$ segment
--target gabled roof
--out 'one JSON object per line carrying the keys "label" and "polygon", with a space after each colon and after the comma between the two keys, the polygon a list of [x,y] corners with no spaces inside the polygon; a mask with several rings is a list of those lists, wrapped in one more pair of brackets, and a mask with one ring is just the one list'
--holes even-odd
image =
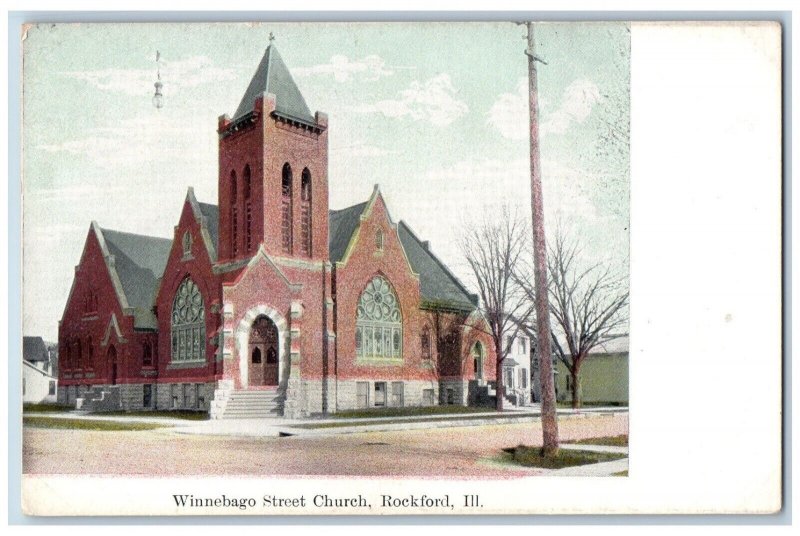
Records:
{"label": "gabled roof", "polygon": [[96,226],[101,239],[101,245],[105,249],[104,254],[113,255],[114,261],[108,268],[114,272],[111,279],[120,281],[123,297],[129,307],[134,309],[134,324],[136,328],[149,329],[157,329],[157,321],[152,311],[160,278],[163,274],[173,240],[106,229]]}
{"label": "gabled roof", "polygon": [[194,189],[189,187],[187,193],[186,201],[190,204],[195,218],[201,229],[202,238],[210,259],[213,264],[217,259],[217,253],[219,245],[219,213],[218,206],[210,204],[198,202],[194,194]]}
{"label": "gabled roof", "polygon": [[254,109],[255,100],[264,93],[273,93],[276,97],[276,113],[292,119],[296,119],[314,125],[316,122],[289,71],[273,43],[266,50],[234,115],[233,121],[240,119]]}
{"label": "gabled roof", "polygon": [[430,250],[429,246],[418,238],[404,221],[400,221],[398,227],[398,233],[403,247],[413,270],[420,275],[420,290],[422,299],[429,302],[433,305],[464,310],[473,310],[477,305],[477,298],[469,292],[455,276]]}
{"label": "gabled roof", "polygon": [[44,362],[49,361],[49,354],[46,346],[41,336],[23,336],[23,359],[30,362]]}
{"label": "gabled roof", "polygon": [[204,203],[198,203],[201,212],[206,219],[206,225],[216,252],[218,251],[219,243],[219,210],[217,205],[215,205]]}
{"label": "gabled roof", "polygon": [[359,224],[361,216],[368,202],[364,202],[339,210],[333,210],[329,211],[329,255],[332,263],[342,261],[352,236]]}
{"label": "gabled roof", "polygon": [[[419,274],[421,299],[431,306],[438,306],[466,311],[475,310],[477,301],[449,270],[413,232],[405,222],[401,221],[398,225],[398,233],[401,244],[413,272]],[[336,263],[343,259],[351,239],[369,202],[364,202],[343,209],[329,212],[329,252],[331,262]]]}

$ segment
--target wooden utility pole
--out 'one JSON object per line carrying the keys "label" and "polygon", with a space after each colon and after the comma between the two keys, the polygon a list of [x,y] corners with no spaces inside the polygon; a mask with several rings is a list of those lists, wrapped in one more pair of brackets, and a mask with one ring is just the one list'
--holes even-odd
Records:
{"label": "wooden utility pole", "polygon": [[535,290],[535,296],[537,319],[537,352],[539,359],[541,393],[543,442],[543,451],[545,456],[555,456],[558,452],[558,428],[556,416],[555,395],[551,355],[551,336],[547,272],[547,256],[544,226],[538,121],[537,62],[546,63],[535,55],[535,44],[532,22],[526,22],[528,48],[524,51],[528,58],[530,119],[531,206],[532,210]]}

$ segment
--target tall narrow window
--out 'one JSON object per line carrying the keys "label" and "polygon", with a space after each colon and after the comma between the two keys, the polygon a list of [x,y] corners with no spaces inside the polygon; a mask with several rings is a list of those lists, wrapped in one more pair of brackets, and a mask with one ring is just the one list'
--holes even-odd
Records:
{"label": "tall narrow window", "polygon": [[87,362],[87,366],[86,364],[87,369],[93,369],[94,363],[93,348],[92,339],[93,338],[89,337],[86,342]]}
{"label": "tall narrow window", "polygon": [[282,223],[281,227],[282,231],[282,248],[284,253],[292,254],[292,173],[291,166],[285,162],[282,172],[282,186],[281,190],[282,198]]}
{"label": "tall narrow window", "polygon": [[77,368],[81,369],[82,368],[84,367],[84,355],[83,355],[81,342],[78,338],[75,343],[76,347],[77,364]]}
{"label": "tall narrow window", "polygon": [[420,336],[422,359],[431,360],[431,350],[430,331],[426,326],[422,332]]}
{"label": "tall narrow window", "polygon": [[375,235],[375,246],[378,251],[382,251],[384,247],[384,237],[383,233],[381,229],[377,229]]}
{"label": "tall narrow window", "polygon": [[475,379],[483,379],[483,347],[480,342],[476,342],[474,346],[472,351],[473,363],[473,370]]}
{"label": "tall narrow window", "polygon": [[151,345],[149,341],[145,341],[143,344],[143,353],[142,362],[143,366],[152,366],[152,349]]}
{"label": "tall narrow window", "polygon": [[245,209],[245,251],[249,253],[252,248],[252,220],[251,195],[251,170],[249,164],[245,166],[243,173]]}
{"label": "tall narrow window", "polygon": [[230,223],[231,227],[230,231],[231,243],[231,250],[233,258],[239,253],[238,243],[238,212],[237,207],[238,203],[237,182],[237,177],[235,171],[231,171],[230,190]]}
{"label": "tall narrow window", "polygon": [[183,257],[186,258],[191,256],[192,240],[192,236],[190,231],[186,231],[183,236],[182,239],[183,253]]}
{"label": "tall narrow window", "polygon": [[312,190],[311,175],[309,169],[305,168],[302,173],[301,180],[301,250],[304,255],[311,256],[312,250]]}
{"label": "tall narrow window", "polygon": [[179,287],[174,298],[171,322],[172,361],[205,361],[205,323],[204,300],[197,285],[190,279],[186,277]]}

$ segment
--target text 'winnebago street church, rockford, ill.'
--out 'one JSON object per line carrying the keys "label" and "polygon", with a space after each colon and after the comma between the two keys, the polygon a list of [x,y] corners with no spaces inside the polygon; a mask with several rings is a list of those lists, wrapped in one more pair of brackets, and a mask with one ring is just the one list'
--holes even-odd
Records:
{"label": "text 'winnebago street church, rockford, ill.'", "polygon": [[109,230],[92,222],[59,328],[60,367],[58,401],[91,409],[192,409],[209,411],[212,417],[278,415],[293,418],[362,407],[473,404],[488,400],[497,360],[476,300],[405,223],[393,223],[377,185],[368,201],[340,210],[328,210],[328,117],[322,112],[312,115],[273,43],[267,49],[233,117],[221,116],[218,126],[219,142],[218,206],[197,201],[190,186],[172,240]]}

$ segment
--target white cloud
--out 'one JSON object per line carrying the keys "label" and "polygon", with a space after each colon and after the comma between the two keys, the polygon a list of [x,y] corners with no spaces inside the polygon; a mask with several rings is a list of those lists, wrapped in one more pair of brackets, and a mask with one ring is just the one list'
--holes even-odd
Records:
{"label": "white cloud", "polygon": [[196,161],[198,152],[211,161],[216,153],[215,136],[213,131],[201,130],[199,125],[189,122],[176,121],[171,115],[153,110],[152,113],[141,115],[131,119],[121,120],[114,124],[93,128],[81,137],[64,141],[57,144],[40,144],[35,148],[54,154],[62,153],[84,157],[95,166],[105,170],[117,170],[124,168],[159,165],[165,163]]}
{"label": "white cloud", "polygon": [[364,113],[380,113],[387,117],[397,118],[408,117],[414,120],[424,120],[436,126],[447,126],[468,112],[469,108],[466,103],[458,98],[458,94],[448,74],[442,73],[424,82],[412,81],[408,88],[399,93],[398,98],[379,101],[373,104],[368,104],[356,107],[354,111]]}
{"label": "white cloud", "polygon": [[[164,94],[173,94],[182,89],[194,87],[205,84],[235,79],[237,74],[235,69],[215,67],[211,59],[204,56],[196,56],[174,61],[162,60],[160,68]],[[150,69],[105,69],[90,71],[72,71],[61,73],[69,78],[85,81],[95,88],[107,91],[123,93],[127,95],[136,96],[149,94],[153,92],[156,75],[155,64]]]}
{"label": "white cloud", "polygon": [[[589,116],[593,108],[601,99],[598,87],[591,80],[579,79],[572,82],[565,90],[561,98],[559,108],[548,113],[548,102],[540,98],[541,119],[539,127],[539,135],[556,134],[563,134],[574,124],[582,124]],[[521,78],[518,82],[515,92],[501,94],[487,113],[487,124],[495,127],[504,138],[516,140],[525,139],[529,136],[529,117],[528,82],[526,78]]]}
{"label": "white cloud", "polygon": [[368,81],[375,81],[383,77],[394,75],[394,70],[386,66],[385,60],[376,55],[370,55],[360,59],[351,60],[345,55],[334,55],[328,63],[291,69],[292,74],[300,78],[316,76],[332,76],[338,82],[347,82],[353,79],[362,79]]}

